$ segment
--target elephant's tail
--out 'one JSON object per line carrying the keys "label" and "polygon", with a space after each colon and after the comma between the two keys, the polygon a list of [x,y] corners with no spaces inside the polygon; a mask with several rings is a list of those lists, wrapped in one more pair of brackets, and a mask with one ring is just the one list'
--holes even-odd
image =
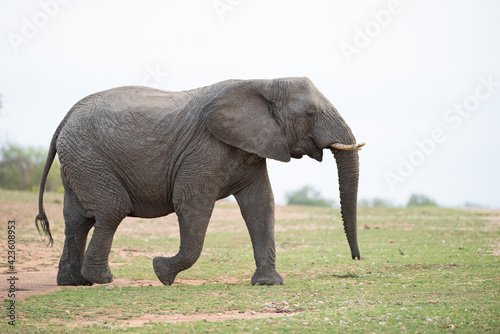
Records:
{"label": "elephant's tail", "polygon": [[[49,241],[48,245],[53,245],[53,240],[50,229],[50,225],[46,214],[43,205],[43,196],[45,188],[46,181],[52,164],[55,158],[57,152],[56,145],[57,140],[61,131],[67,122],[70,118],[74,111],[78,109],[78,104],[75,104],[66,115],[56,130],[51,141],[47,157],[41,178],[40,184],[39,195],[39,211],[38,215],[35,220],[36,228],[41,235],[43,233],[49,237]],[[92,95],[86,98],[92,98]],[[42,232],[40,230],[41,225]]]}
{"label": "elephant's tail", "polygon": [[45,164],[41,179],[39,193],[39,213],[35,220],[35,223],[38,231],[41,235],[40,225],[43,233],[49,237],[49,241],[48,245],[53,245],[53,240],[50,229],[50,225],[43,206],[43,196],[45,188],[46,180],[52,164],[55,158],[56,152],[56,141],[60,131],[61,125],[56,131],[53,136],[49,149],[47,158]]}

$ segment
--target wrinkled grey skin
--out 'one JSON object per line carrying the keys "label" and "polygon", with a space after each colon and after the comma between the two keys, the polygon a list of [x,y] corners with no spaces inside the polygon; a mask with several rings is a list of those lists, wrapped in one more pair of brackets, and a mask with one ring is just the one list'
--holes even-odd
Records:
{"label": "wrinkled grey skin", "polygon": [[[65,193],[64,197],[65,241],[57,278],[58,285],[86,285],[112,282],[113,276],[107,262],[114,234],[121,221],[128,216],[148,218],[160,217],[175,212],[178,216],[181,242],[178,254],[170,258],[158,257],[153,260],[154,269],[162,284],[171,285],[178,273],[191,267],[199,258],[215,201],[231,195],[235,196],[250,234],[257,268],[251,280],[251,284],[284,284],[283,277],[275,270],[274,201],[266,166],[266,158],[287,161],[307,155],[321,162],[323,150],[333,143],[356,144],[352,132],[334,107],[307,78],[286,78],[271,80],[232,80],[189,91],[170,92],[144,87],[122,87],[93,94],[81,100],[70,110],[57,129],[53,137],[41,182],[39,202],[40,211],[36,221],[52,241],[48,220],[43,210],[43,192],[47,175],[56,153],[59,157]],[[356,233],[356,211],[358,176],[358,152],[331,149],[337,161],[343,221],[353,259],[360,258]],[[94,232],[86,251],[87,234],[93,226]]]}

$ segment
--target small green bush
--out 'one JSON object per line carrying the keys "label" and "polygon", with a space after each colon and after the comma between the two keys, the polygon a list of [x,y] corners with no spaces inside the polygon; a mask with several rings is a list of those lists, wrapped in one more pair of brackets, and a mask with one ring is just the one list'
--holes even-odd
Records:
{"label": "small green bush", "polygon": [[427,195],[417,194],[412,194],[407,204],[407,207],[420,207],[425,206],[436,207],[438,206],[436,202],[432,199],[426,196]]}
{"label": "small green bush", "polygon": [[[30,147],[23,147],[16,144],[8,143],[0,148],[0,188],[12,190],[21,190],[38,191],[41,177],[45,163],[47,153],[46,149]],[[62,182],[60,177],[59,162],[57,158],[52,165],[47,180],[45,188],[48,191],[57,191],[62,188]]]}
{"label": "small green bush", "polygon": [[285,195],[287,199],[287,205],[304,205],[326,207],[333,207],[335,203],[333,200],[329,200],[325,199],[321,196],[320,192],[316,190],[310,186],[304,186],[304,187],[296,191],[289,192]]}

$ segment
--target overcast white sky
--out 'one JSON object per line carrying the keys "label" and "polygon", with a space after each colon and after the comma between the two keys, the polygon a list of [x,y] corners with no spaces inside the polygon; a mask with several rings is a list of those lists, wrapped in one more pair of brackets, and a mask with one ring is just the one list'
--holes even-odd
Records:
{"label": "overcast white sky", "polygon": [[[306,76],[330,99],[347,121],[358,140],[367,142],[367,147],[360,152],[361,173],[359,198],[385,198],[396,204],[405,204],[412,193],[422,193],[434,198],[440,205],[456,206],[468,201],[492,207],[500,207],[500,134],[500,2],[495,0],[459,1],[402,0],[338,1],[314,0],[310,1],[218,0],[181,1],[114,1],[92,0],[82,1],[60,0],[12,1],[0,2],[0,91],[3,107],[0,111],[0,143],[12,142],[24,145],[48,147],[54,131],[71,106],[86,95],[109,88],[127,85],[147,85],[169,90],[191,89],[231,78],[243,79]],[[334,160],[326,151],[322,164],[306,157],[287,163],[269,161],[270,174],[277,203],[284,204],[285,192],[311,184],[326,197],[338,200],[338,186]]]}

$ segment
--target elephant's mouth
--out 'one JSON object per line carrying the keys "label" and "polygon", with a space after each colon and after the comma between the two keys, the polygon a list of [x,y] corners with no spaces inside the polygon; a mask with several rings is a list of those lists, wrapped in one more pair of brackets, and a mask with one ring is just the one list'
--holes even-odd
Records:
{"label": "elephant's mouth", "polygon": [[339,150],[361,150],[362,147],[366,145],[366,144],[367,143],[363,142],[359,144],[348,145],[340,143],[334,143],[330,145],[329,144],[329,148],[333,148]]}
{"label": "elephant's mouth", "polygon": [[291,157],[299,159],[306,155],[318,161],[322,161],[323,154],[323,150],[316,142],[312,136],[308,136],[296,144],[294,148],[291,152]]}
{"label": "elephant's mouth", "polygon": [[[313,138],[308,138],[308,140],[303,141],[299,144],[295,150],[291,152],[291,157],[299,159],[305,154],[314,159],[318,161],[322,161],[323,152],[323,148],[319,146]],[[363,143],[350,145],[339,143],[333,143],[324,148],[328,148],[334,150],[342,150],[346,151],[351,150],[360,150],[367,143]]]}

